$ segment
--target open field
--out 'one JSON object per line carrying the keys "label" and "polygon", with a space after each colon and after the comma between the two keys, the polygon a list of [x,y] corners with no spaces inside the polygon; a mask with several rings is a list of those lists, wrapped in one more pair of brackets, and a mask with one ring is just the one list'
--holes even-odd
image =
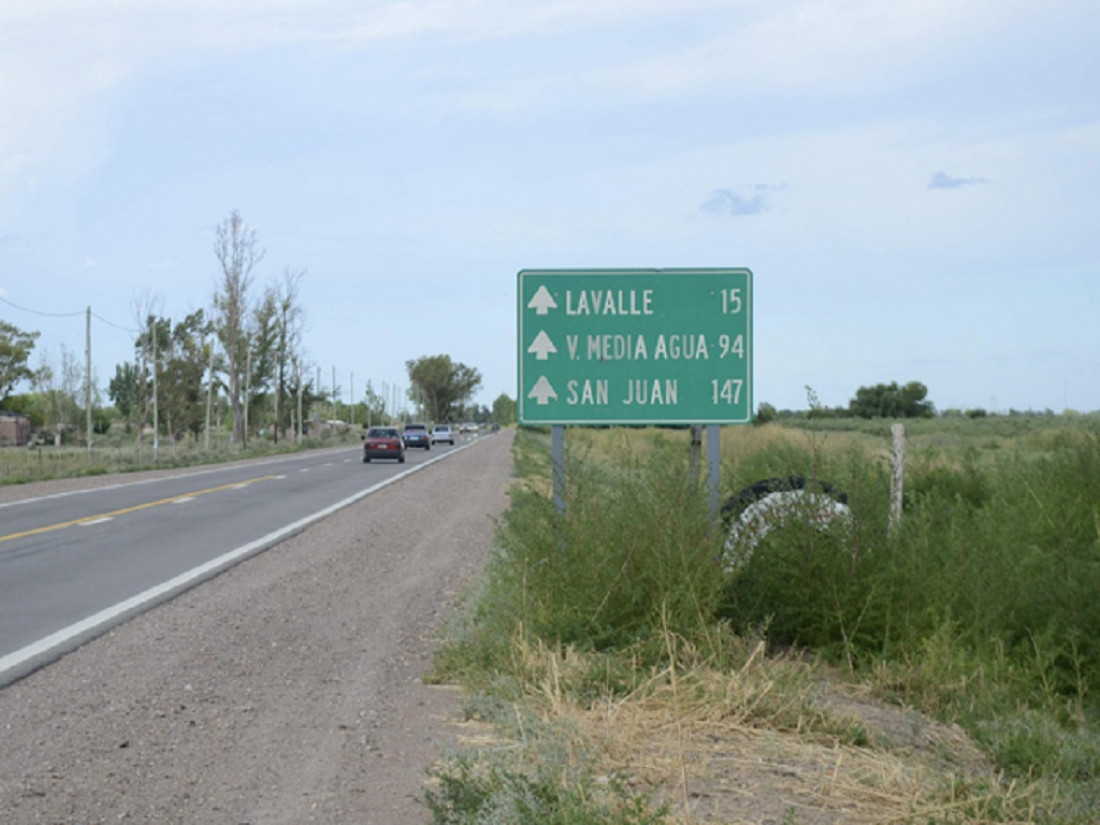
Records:
{"label": "open field", "polygon": [[829,422],[724,429],[722,438],[724,496],[763,478],[798,475],[845,492],[852,519],[822,530],[810,512],[783,520],[757,544],[748,560],[730,565],[722,531],[712,529],[698,478],[691,474],[687,431],[646,429],[569,430],[566,514],[558,514],[550,500],[547,433],[524,430],[516,440],[517,483],[497,533],[497,546],[471,611],[437,662],[437,676],[467,686],[472,748],[438,769],[438,790],[429,800],[437,822],[681,823],[1094,822],[1100,801],[1100,426],[1095,417],[909,421],[902,518],[890,527],[890,422]]}

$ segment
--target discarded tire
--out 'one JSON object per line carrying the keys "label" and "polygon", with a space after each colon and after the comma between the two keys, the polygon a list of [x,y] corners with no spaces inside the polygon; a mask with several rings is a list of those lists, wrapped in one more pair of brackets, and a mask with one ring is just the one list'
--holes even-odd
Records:
{"label": "discarded tire", "polygon": [[800,519],[810,519],[818,529],[827,530],[847,526],[851,521],[851,512],[847,505],[847,495],[826,482],[811,482],[801,476],[790,476],[785,478],[769,478],[758,481],[729,498],[721,508],[722,521],[727,531],[727,536],[724,546],[724,563],[728,570],[735,570],[749,561],[756,546],[772,529]]}

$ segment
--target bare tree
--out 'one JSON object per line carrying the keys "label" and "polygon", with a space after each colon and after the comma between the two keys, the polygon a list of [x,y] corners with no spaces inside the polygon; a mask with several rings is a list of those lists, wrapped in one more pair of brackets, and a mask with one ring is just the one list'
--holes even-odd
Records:
{"label": "bare tree", "polygon": [[221,279],[213,300],[215,332],[225,355],[226,388],[233,417],[232,443],[247,446],[247,439],[242,392],[248,361],[249,346],[248,323],[250,311],[249,304],[249,291],[254,279],[252,273],[264,256],[264,251],[257,248],[256,231],[246,225],[235,209],[229,216],[217,226],[214,250],[221,268]]}
{"label": "bare tree", "polygon": [[40,365],[32,374],[32,387],[37,397],[44,428],[52,433],[55,446],[61,446],[61,429],[57,398],[58,387],[55,370],[50,363],[50,355],[48,350],[40,350]]}
{"label": "bare tree", "polygon": [[[277,442],[286,415],[283,411],[282,402],[287,384],[287,367],[301,355],[298,351],[304,326],[305,312],[299,303],[299,286],[305,274],[304,270],[293,271],[288,268],[284,270],[282,281],[274,287],[274,292],[279,314],[279,340],[276,358],[277,364],[277,371],[275,395],[275,441]],[[293,421],[292,415],[288,418]]]}
{"label": "bare tree", "polygon": [[60,353],[61,392],[59,398],[62,403],[61,412],[64,429],[76,435],[82,431],[83,408],[85,399],[85,389],[88,384],[84,362],[71,350],[61,344]]}
{"label": "bare tree", "polygon": [[60,365],[57,369],[51,364],[50,351],[42,350],[40,366],[33,374],[32,385],[38,397],[45,427],[52,432],[55,446],[61,446],[65,432],[79,432],[81,413],[81,388],[84,382],[84,372],[79,361],[73,353],[62,344],[60,348]]}
{"label": "bare tree", "polygon": [[159,296],[147,290],[133,296],[131,311],[137,329],[141,330],[135,340],[135,370],[137,380],[140,386],[139,408],[134,414],[140,416],[137,429],[137,441],[139,445],[143,443],[145,426],[149,423],[151,412],[155,404],[155,393],[156,389],[154,372],[153,333],[155,319],[161,303]]}

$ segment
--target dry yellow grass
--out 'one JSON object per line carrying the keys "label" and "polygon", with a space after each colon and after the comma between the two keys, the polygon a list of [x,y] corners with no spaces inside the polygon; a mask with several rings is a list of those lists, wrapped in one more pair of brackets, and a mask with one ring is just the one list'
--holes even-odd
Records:
{"label": "dry yellow grass", "polygon": [[[670,805],[669,823],[729,824],[872,825],[939,822],[968,823],[999,822],[1030,822],[1029,789],[1003,783],[963,731],[874,700],[865,692],[828,678],[822,666],[787,658],[770,658],[758,645],[739,668],[722,671],[696,660],[693,651],[673,650],[671,640],[669,667],[652,674],[627,696],[607,696],[597,703],[576,700],[575,682],[590,679],[592,663],[579,653],[517,644],[516,656],[532,687],[524,702],[524,713],[534,713],[555,729],[571,731],[565,750],[609,782],[611,776]],[[468,740],[482,747],[508,746],[481,728]]]}
{"label": "dry yellow grass", "polygon": [[[824,457],[839,457],[855,449],[864,451],[869,455],[879,455],[890,446],[888,440],[857,432],[813,431],[771,423],[759,426],[727,426],[721,428],[721,454],[723,464],[733,466],[761,454],[774,453],[777,449],[788,448],[815,452]],[[598,457],[633,455],[643,459],[652,452],[657,442],[653,434],[658,431],[660,440],[666,443],[681,444],[686,452],[691,442],[690,429],[616,428],[604,429],[570,428],[567,433],[569,449],[581,455],[592,454]]]}

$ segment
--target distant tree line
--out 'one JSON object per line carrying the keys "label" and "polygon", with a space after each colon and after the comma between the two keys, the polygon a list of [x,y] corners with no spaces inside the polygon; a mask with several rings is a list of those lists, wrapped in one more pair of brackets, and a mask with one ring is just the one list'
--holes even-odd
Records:
{"label": "distant tree line", "polygon": [[[172,444],[183,438],[197,439],[213,430],[228,433],[231,444],[244,447],[257,431],[275,440],[306,431],[307,420],[334,419],[356,424],[387,423],[413,416],[443,422],[508,423],[515,418],[515,403],[504,394],[489,408],[470,401],[483,382],[479,371],[442,354],[406,361],[409,383],[406,405],[392,387],[381,393],[367,380],[361,398],[344,404],[340,386],[322,388],[321,371],[308,363],[303,344],[306,314],[299,295],[304,272],[289,269],[257,293],[255,274],[265,255],[255,233],[236,210],[216,226],[213,249],[218,265],[217,284],[209,306],[176,320],[159,314],[151,297],[135,300],[133,358],[116,365],[106,389],[113,408],[105,407],[95,380],[74,354],[62,347],[59,365],[54,366],[45,354],[39,367],[30,366],[38,335],[0,320],[0,408],[29,415],[35,431],[52,433],[55,443],[82,438],[85,431],[89,377],[92,390],[93,432],[106,433],[114,423],[138,440],[165,435]],[[13,396],[16,386],[29,383],[30,392]]]}
{"label": "distant tree line", "polygon": [[754,423],[763,424],[779,419],[790,418],[886,418],[893,419],[934,417],[936,413],[933,403],[927,399],[928,389],[922,382],[911,381],[901,386],[896,382],[868,386],[861,386],[846,407],[827,407],[820,404],[816,394],[811,387],[806,387],[809,408],[804,411],[778,410],[772,405],[765,402],[760,404],[754,417]]}
{"label": "distant tree line", "polygon": [[[264,429],[275,438],[302,428],[304,416],[329,398],[312,382],[303,347],[305,312],[298,295],[304,272],[289,269],[257,294],[254,288],[254,271],[264,255],[252,230],[235,210],[216,227],[213,249],[219,265],[219,276],[209,310],[196,310],[179,321],[159,314],[151,297],[135,301],[134,358],[117,365],[106,389],[114,410],[104,409],[94,374],[91,378],[94,432],[106,432],[114,419],[141,442],[149,429],[172,440],[225,427],[233,444],[246,447],[250,432]],[[35,428],[53,433],[55,442],[83,435],[87,381],[86,368],[63,346],[58,367],[44,353],[40,367],[32,368],[30,361],[39,332],[26,332],[0,321],[0,407],[29,415]],[[13,389],[22,382],[29,384],[30,392],[14,397]]]}
{"label": "distant tree line", "polygon": [[[906,419],[939,417],[980,419],[994,414],[981,407],[937,410],[927,396],[927,387],[917,380],[899,386],[897,382],[860,387],[847,406],[827,407],[820,404],[812,388],[807,387],[808,409],[802,410],[778,409],[773,405],[765,402],[759,404],[754,419],[754,424],[765,424],[775,420],[838,419]],[[1055,416],[1055,411],[1048,409],[1040,411],[1010,409],[1004,414],[1010,417],[1030,415]]]}
{"label": "distant tree line", "polygon": [[264,428],[275,438],[303,429],[302,415],[323,399],[310,379],[302,348],[305,311],[298,298],[303,272],[288,269],[256,296],[254,289],[254,269],[264,256],[253,231],[235,210],[215,228],[214,252],[221,270],[209,312],[200,309],[177,321],[157,315],[149,298],[135,310],[140,331],[134,341],[134,360],[117,365],[107,391],[127,431],[136,431],[139,442],[148,426],[174,440],[187,434],[197,439],[209,426],[219,428],[228,422],[231,444],[247,446],[250,433]]}

